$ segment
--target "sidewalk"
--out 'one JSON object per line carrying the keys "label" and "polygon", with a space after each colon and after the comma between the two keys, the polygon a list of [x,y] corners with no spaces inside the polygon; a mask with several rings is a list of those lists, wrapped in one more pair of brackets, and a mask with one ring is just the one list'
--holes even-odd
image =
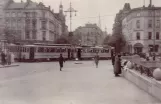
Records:
{"label": "sidewalk", "polygon": [[20,66],[18,64],[14,63],[15,64],[7,65],[0,65],[0,68],[6,68],[11,67],[15,67]]}

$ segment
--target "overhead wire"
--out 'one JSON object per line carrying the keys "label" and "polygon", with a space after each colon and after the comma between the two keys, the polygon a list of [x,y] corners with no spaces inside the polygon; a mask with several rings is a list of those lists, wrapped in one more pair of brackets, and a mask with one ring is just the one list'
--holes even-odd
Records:
{"label": "overhead wire", "polygon": [[[71,20],[76,20],[85,19],[98,18],[100,16],[94,16],[92,17],[85,17],[73,19]],[[101,15],[100,18],[105,17],[110,17],[111,16],[111,17],[116,15],[103,15],[102,17]],[[69,20],[68,18],[67,20]]]}

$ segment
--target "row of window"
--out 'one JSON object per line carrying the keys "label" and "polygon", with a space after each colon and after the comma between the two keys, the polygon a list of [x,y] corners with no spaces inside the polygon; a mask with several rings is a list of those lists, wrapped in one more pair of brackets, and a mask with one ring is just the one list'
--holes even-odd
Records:
{"label": "row of window", "polygon": [[151,16],[149,17],[154,16],[155,13],[155,16],[161,16],[161,11],[159,10],[158,10],[154,12],[154,10],[152,11],[147,11],[137,12],[130,14],[127,18],[128,21],[132,19],[131,18],[143,16],[145,17],[146,16]]}
{"label": "row of window", "polygon": [[[152,28],[153,26],[153,21],[152,20],[148,20],[148,28]],[[141,25],[141,24],[140,20],[137,20],[136,23],[136,28],[140,29]],[[156,20],[155,26],[156,28],[160,28],[160,20]]]}
{"label": "row of window", "polygon": [[[157,32],[156,33],[155,39],[158,40],[160,39],[160,34],[161,33]],[[142,39],[140,37],[140,32],[137,32],[136,35],[136,39],[138,40]],[[148,32],[148,38],[149,40],[153,38],[152,36],[152,32]]]}
{"label": "row of window", "polygon": [[[39,47],[33,50],[35,51],[33,52],[44,53],[42,52],[47,53],[51,53],[56,52],[54,53],[59,53],[64,52],[62,53],[68,52],[68,49],[67,48],[61,49],[63,48],[49,48]],[[9,50],[12,52],[20,52],[18,51],[25,52],[29,52],[30,50],[30,48],[22,47],[21,48],[17,46],[15,48],[14,46],[12,47],[13,46],[9,47]],[[104,49],[100,50],[94,49],[83,49],[82,52],[87,53],[95,53],[99,52],[104,53],[109,53],[109,50]],[[76,52],[76,50],[73,51],[72,49],[72,52]]]}
{"label": "row of window", "polygon": [[6,15],[5,13],[6,17],[33,17],[33,18],[37,17],[37,13],[35,12],[24,12],[26,13],[17,12],[19,13],[15,12],[11,12],[13,13],[7,12],[6,11]]}
{"label": "row of window", "polygon": [[34,31],[26,31],[25,34],[25,38],[28,39],[36,39],[37,37],[37,31],[33,30]]}

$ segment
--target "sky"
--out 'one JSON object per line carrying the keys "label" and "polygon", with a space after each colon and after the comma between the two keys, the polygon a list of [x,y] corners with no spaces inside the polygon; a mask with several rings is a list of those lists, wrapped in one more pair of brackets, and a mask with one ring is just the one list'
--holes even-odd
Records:
{"label": "sky", "polygon": [[[73,12],[72,25],[72,30],[74,31],[77,27],[82,26],[83,26],[87,23],[95,23],[99,25],[101,22],[101,28],[104,32],[105,31],[105,27],[107,28],[107,32],[110,33],[112,33],[112,28],[114,21],[116,13],[118,13],[120,9],[122,9],[125,3],[130,3],[131,7],[131,8],[135,8],[140,7],[144,5],[144,1],[145,1],[145,5],[148,6],[150,0],[33,0],[31,1],[38,2],[42,2],[47,6],[49,6],[50,5],[53,10],[54,8],[54,12],[58,12],[59,8],[59,5],[61,1],[64,7],[64,11],[68,9],[71,1],[72,5],[72,7],[76,10],[78,11],[76,17],[74,13]],[[153,5],[161,7],[161,0],[152,0]],[[67,14],[66,19],[66,24],[69,26],[70,23],[69,14]],[[22,0],[13,0],[19,2]],[[100,22],[99,21],[99,14],[100,16]],[[27,1],[25,0],[23,0],[23,1]]]}

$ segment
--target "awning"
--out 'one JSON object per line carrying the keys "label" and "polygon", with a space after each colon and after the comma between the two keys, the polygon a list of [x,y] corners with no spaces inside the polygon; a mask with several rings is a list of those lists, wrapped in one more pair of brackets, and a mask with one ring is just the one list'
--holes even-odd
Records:
{"label": "awning", "polygon": [[141,43],[137,43],[133,46],[136,47],[141,47],[142,49],[143,45]]}

